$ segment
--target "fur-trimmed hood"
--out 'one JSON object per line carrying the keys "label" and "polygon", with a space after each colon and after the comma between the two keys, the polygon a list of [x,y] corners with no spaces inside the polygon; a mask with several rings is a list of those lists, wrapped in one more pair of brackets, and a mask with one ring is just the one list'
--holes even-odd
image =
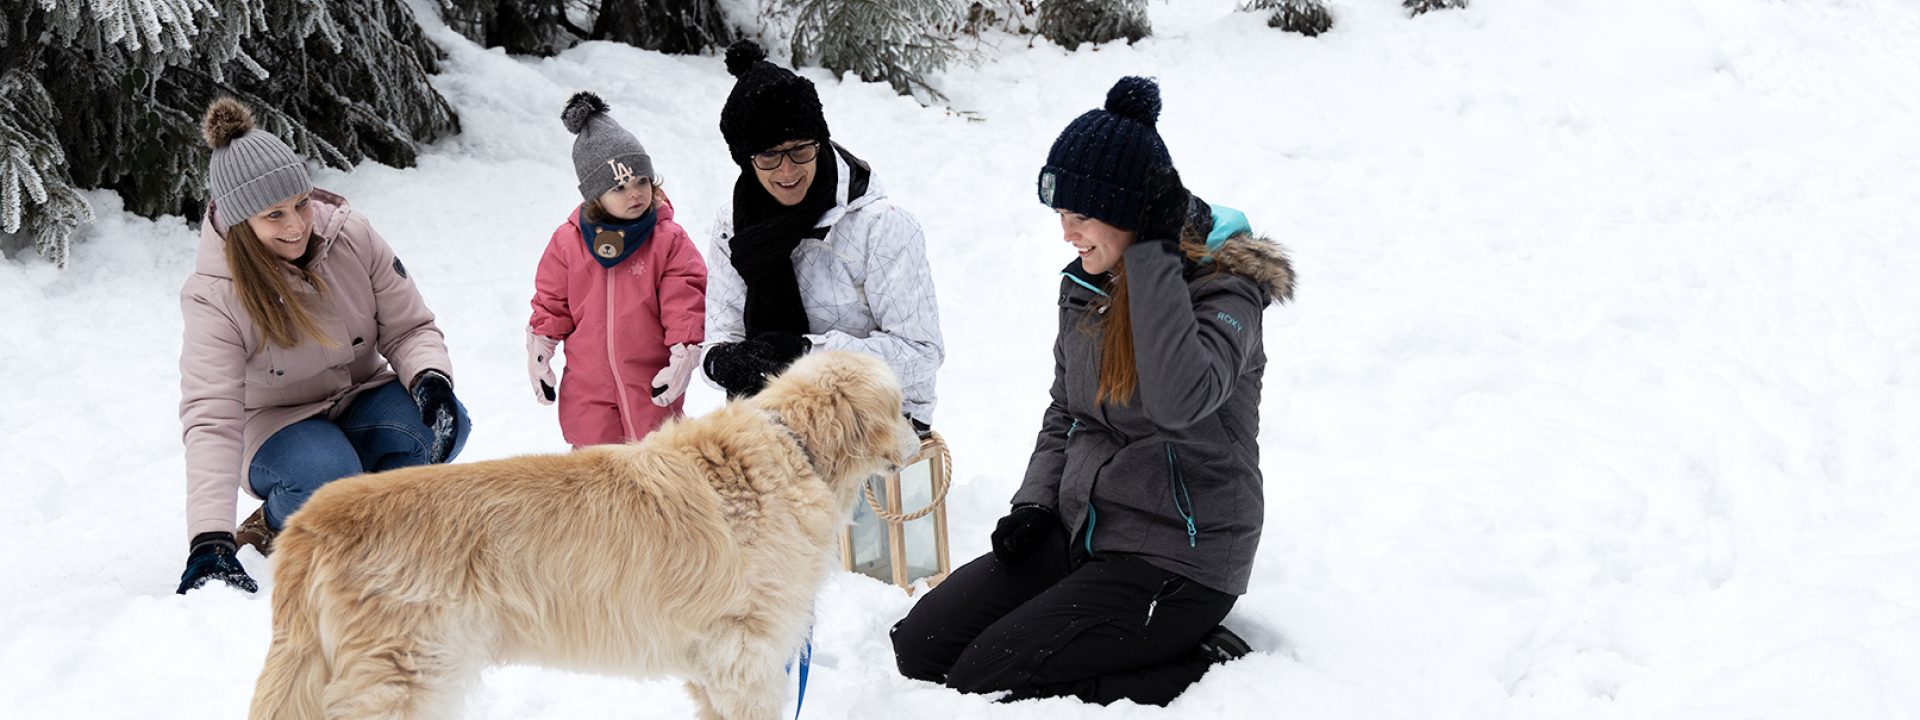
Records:
{"label": "fur-trimmed hood", "polygon": [[1289,256],[1281,245],[1264,236],[1243,232],[1229,237],[1215,250],[1210,251],[1208,257],[1219,270],[1244,276],[1255,281],[1271,294],[1273,301],[1284,303],[1292,300],[1295,284],[1295,275]]}

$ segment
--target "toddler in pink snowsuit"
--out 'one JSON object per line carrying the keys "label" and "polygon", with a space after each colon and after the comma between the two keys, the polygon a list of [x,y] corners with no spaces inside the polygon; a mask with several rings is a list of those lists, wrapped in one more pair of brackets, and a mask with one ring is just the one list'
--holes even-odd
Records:
{"label": "toddler in pink snowsuit", "polygon": [[[574,447],[639,440],[669,418],[682,414],[682,396],[697,362],[704,333],[706,266],[685,231],[674,221],[673,205],[656,184],[651,161],[641,144],[607,114],[608,106],[594,93],[575,93],[562,113],[563,122],[576,137],[572,152],[583,203],[555,230],[537,269],[527,341],[529,375],[537,401],[548,405],[558,400],[562,435]],[[549,364],[557,345],[566,343],[565,383],[557,383]]]}

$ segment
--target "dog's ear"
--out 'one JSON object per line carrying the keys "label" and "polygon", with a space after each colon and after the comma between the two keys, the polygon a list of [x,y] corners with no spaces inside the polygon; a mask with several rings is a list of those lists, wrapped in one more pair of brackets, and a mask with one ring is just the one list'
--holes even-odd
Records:
{"label": "dog's ear", "polygon": [[894,454],[894,425],[901,411],[902,393],[893,372],[884,362],[866,354],[842,351],[813,352],[792,365],[785,373],[769,382],[767,389],[754,398],[757,404],[776,413],[789,428],[802,435],[820,468],[833,482],[864,475],[888,461]]}

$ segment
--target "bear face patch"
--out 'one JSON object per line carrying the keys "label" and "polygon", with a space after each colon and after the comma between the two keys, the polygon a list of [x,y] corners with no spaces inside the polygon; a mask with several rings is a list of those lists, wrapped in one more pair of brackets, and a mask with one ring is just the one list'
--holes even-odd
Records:
{"label": "bear face patch", "polygon": [[613,259],[621,256],[625,249],[625,232],[600,228],[596,233],[592,246],[596,255],[605,259]]}

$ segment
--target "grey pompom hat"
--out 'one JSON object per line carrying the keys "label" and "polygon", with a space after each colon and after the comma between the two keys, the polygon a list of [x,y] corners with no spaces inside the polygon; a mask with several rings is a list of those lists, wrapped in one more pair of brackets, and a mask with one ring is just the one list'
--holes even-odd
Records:
{"label": "grey pompom hat", "polygon": [[231,98],[221,98],[210,105],[203,123],[203,133],[212,151],[208,168],[209,194],[217,225],[230,228],[276,203],[311,190],[312,186],[304,160],[274,134],[255,128],[252,114],[246,106]]}
{"label": "grey pompom hat", "polygon": [[635,178],[655,179],[650,157],[636,137],[610,117],[607,104],[593,92],[578,92],[570,98],[562,114],[563,125],[576,135],[572,150],[579,190],[584,200],[594,200],[617,185]]}

